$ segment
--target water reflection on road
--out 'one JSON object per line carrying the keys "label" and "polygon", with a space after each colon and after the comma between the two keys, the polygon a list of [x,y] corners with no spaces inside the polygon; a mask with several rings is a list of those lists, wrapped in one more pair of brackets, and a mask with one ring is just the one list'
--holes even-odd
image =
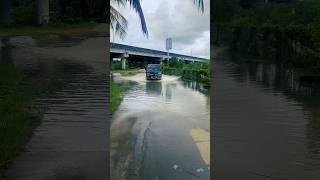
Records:
{"label": "water reflection on road", "polygon": [[[42,180],[46,179],[55,180],[62,179],[75,180],[92,179],[103,180],[107,179],[107,139],[106,135],[108,131],[107,113],[107,104],[108,100],[106,96],[108,79],[105,72],[106,62],[104,53],[106,38],[91,38],[84,41],[75,46],[69,47],[49,48],[22,46],[12,47],[7,45],[2,47],[0,51],[0,63],[10,63],[14,64],[31,78],[36,80],[49,79],[61,80],[64,84],[64,88],[57,92],[51,97],[45,97],[38,99],[36,104],[47,107],[43,115],[41,123],[34,131],[33,135],[25,149],[15,160],[10,166],[6,174],[8,180]],[[17,42],[17,38],[11,38],[10,42]],[[103,52],[100,54],[95,52]]]}
{"label": "water reflection on road", "polygon": [[273,65],[251,64],[238,64],[218,59],[214,63],[213,94],[214,102],[213,117],[214,156],[213,155],[214,167],[214,179],[233,179],[256,180],[278,179],[289,180],[311,180],[320,179],[320,90],[316,87],[310,87],[302,86],[297,79],[297,73],[293,71],[280,66]]}
{"label": "water reflection on road", "polygon": [[[129,179],[168,180],[187,179],[209,179],[209,172],[207,162],[204,158],[210,158],[203,154],[207,153],[209,155],[209,147],[199,145],[194,136],[197,137],[210,132],[210,109],[210,99],[201,85],[197,85],[180,81],[177,77],[164,75],[162,81],[147,81],[143,72],[133,76],[125,77],[115,76],[115,81],[133,81],[136,83],[126,95],[123,102],[114,116],[115,123],[122,114],[129,114],[137,119],[132,131],[133,157],[129,165]],[[204,140],[209,145],[210,138],[208,134],[208,138]],[[200,130],[191,131],[195,128]]]}

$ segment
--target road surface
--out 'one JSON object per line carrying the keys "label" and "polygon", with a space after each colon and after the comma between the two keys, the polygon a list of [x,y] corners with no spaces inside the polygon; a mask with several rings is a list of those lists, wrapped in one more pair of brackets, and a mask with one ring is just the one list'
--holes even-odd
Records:
{"label": "road surface", "polygon": [[[124,122],[130,118],[134,118],[135,122],[130,131],[132,148],[131,150],[132,154],[129,165],[128,176],[129,180],[143,179],[150,180],[191,180],[196,179],[209,180],[210,140],[210,98],[207,94],[208,90],[194,82],[184,82],[177,79],[179,77],[163,75],[162,81],[146,81],[144,72],[133,76],[125,77],[115,76],[115,81],[124,83],[129,81],[134,83],[132,89],[126,94],[122,103],[113,118],[113,126],[120,122]],[[111,138],[113,133],[117,133],[111,130]]]}
{"label": "road surface", "polygon": [[[12,164],[6,174],[9,180],[101,180],[107,180],[108,164],[107,158],[108,152],[108,111],[107,86],[108,76],[106,72],[106,66],[107,62],[106,55],[106,46],[108,39],[105,37],[93,37],[78,43],[64,46],[63,42],[56,47],[15,47],[10,53],[14,63],[29,68],[34,75],[43,78],[49,74],[65,82],[65,87],[50,98],[39,100],[39,103],[48,107],[43,117],[41,125],[35,129],[34,133],[24,152],[22,152]],[[106,33],[108,28],[102,29],[100,33]]]}
{"label": "road surface", "polygon": [[214,106],[212,114],[213,126],[212,132],[213,138],[213,147],[214,179],[231,180],[235,179],[240,180],[313,180],[320,179],[320,128],[319,124],[320,120],[320,91],[312,88],[301,86],[298,82],[294,80],[294,72],[279,66],[263,64],[238,64],[223,59],[227,57],[220,57],[214,60],[213,69],[214,76],[213,81],[213,99]]}

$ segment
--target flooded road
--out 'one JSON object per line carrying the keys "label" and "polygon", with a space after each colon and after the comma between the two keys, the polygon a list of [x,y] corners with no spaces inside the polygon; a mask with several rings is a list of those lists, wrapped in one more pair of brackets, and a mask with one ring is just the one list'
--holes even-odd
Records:
{"label": "flooded road", "polygon": [[39,99],[37,104],[48,107],[43,116],[41,125],[35,129],[32,137],[26,148],[16,159],[10,166],[6,174],[8,180],[83,180],[88,179],[103,180],[107,179],[108,163],[107,159],[108,129],[108,108],[107,89],[108,77],[106,71],[106,67],[107,61],[105,52],[107,39],[106,37],[93,37],[68,46],[48,47],[39,47],[33,46],[21,47],[21,46],[10,48],[10,52],[7,53],[11,62],[31,73],[34,78],[52,78],[63,81],[66,86],[51,97]]}
{"label": "flooded road", "polygon": [[[126,121],[130,118],[135,120],[130,131],[131,135],[131,157],[128,164],[128,172],[127,179],[134,180],[138,179],[159,180],[175,180],[182,179],[186,180],[199,179],[209,180],[210,140],[209,134],[210,130],[210,98],[207,94],[209,90],[194,82],[184,82],[179,80],[178,77],[164,75],[162,81],[146,81],[144,72],[136,75],[127,77],[114,76],[114,80],[122,83],[129,82],[135,83],[125,96],[123,101],[118,110],[113,117],[113,123],[111,128],[121,121]],[[111,130],[111,137],[117,132]]]}
{"label": "flooded road", "polygon": [[292,71],[279,66],[256,64],[251,65],[247,64],[238,64],[224,60],[220,57],[215,59],[213,71],[214,72],[213,85],[213,100],[214,106],[212,115],[213,117],[212,128],[213,142],[213,161],[214,179],[221,180],[237,179],[238,180],[266,180],[270,179],[289,180],[315,180],[320,179],[320,94],[319,87],[306,87],[301,85],[296,79],[296,73]]}

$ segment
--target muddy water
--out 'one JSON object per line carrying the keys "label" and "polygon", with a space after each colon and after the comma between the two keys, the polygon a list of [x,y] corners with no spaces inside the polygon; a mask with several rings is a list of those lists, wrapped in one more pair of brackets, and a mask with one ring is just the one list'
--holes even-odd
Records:
{"label": "muddy water", "polygon": [[172,180],[183,179],[187,180],[196,179],[209,179],[208,165],[206,160],[205,151],[209,151],[209,146],[201,148],[192,135],[192,130],[207,133],[207,138],[204,143],[209,144],[210,120],[210,99],[207,94],[208,90],[199,84],[192,82],[184,82],[179,80],[178,77],[164,75],[162,81],[146,81],[144,72],[128,77],[122,77],[116,76],[114,79],[119,82],[134,82],[132,89],[126,94],[122,103],[114,116],[114,124],[118,121],[123,121],[123,114],[135,119],[135,123],[131,131],[131,145],[132,157],[129,163],[128,179],[168,180]]}
{"label": "muddy water", "polygon": [[26,180],[64,180],[77,180],[92,179],[103,180],[107,179],[107,140],[108,124],[107,120],[108,116],[107,107],[107,76],[105,72],[106,62],[106,55],[101,53],[93,53],[96,51],[105,52],[105,47],[106,38],[93,38],[80,42],[73,46],[54,48],[30,47],[24,47],[18,46],[9,48],[5,55],[6,59],[29,72],[35,78],[49,78],[58,79],[64,82],[65,86],[61,91],[56,92],[53,96],[38,100],[38,104],[42,106],[48,106],[43,116],[42,124],[36,128],[32,137],[26,148],[11,165],[7,173],[8,179],[17,180],[21,179]]}
{"label": "muddy water", "polygon": [[248,64],[237,64],[220,58],[215,59],[213,66],[214,77],[213,80],[213,127],[212,131],[214,144],[213,148],[214,178],[218,180],[223,179],[254,180],[266,180],[270,179],[293,180],[315,180],[320,179],[320,94],[319,87],[307,87],[301,84],[297,80],[297,73],[291,70],[276,65]]}

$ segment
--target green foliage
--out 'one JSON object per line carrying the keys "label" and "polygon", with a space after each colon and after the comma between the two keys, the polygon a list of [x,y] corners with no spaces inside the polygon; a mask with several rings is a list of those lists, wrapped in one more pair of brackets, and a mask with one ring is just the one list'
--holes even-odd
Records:
{"label": "green foliage", "polygon": [[[83,22],[106,22],[106,13],[107,1],[103,0],[80,0],[82,1],[76,0],[50,0],[49,10],[50,12],[49,17],[50,15],[50,23],[70,23],[68,24]],[[37,11],[37,0],[14,0],[13,6],[9,13],[12,17],[14,25],[18,24],[19,25],[35,25],[36,21]]]}
{"label": "green foliage", "polygon": [[62,82],[54,79],[48,80],[35,80],[18,68],[11,64],[0,64],[0,136],[0,176],[1,178],[1,172],[18,154],[25,146],[32,134],[33,129],[40,123],[41,115],[40,109],[34,107],[34,103],[37,98],[50,95],[58,89],[62,88],[63,84]]}
{"label": "green foliage", "polygon": [[145,62],[132,60],[133,61],[128,60],[127,63],[128,70],[129,69],[141,69],[145,68],[147,64]]}
{"label": "green foliage", "polygon": [[[126,63],[126,69],[142,69],[146,67],[147,63],[142,61],[137,61],[131,60],[133,61],[127,60]],[[111,64],[111,70],[122,70],[122,62],[120,61],[112,61]]]}
{"label": "green foliage", "polygon": [[214,24],[215,23],[224,23],[228,22],[232,20],[234,15],[238,14],[240,10],[240,4],[239,6],[240,1],[238,0],[216,0],[212,2],[212,3],[211,18]]}
{"label": "green foliage", "polygon": [[320,2],[317,0],[307,0],[303,1],[298,1],[295,6],[295,17],[299,24],[313,24],[314,22],[318,22],[319,24],[320,12]]}
{"label": "green foliage", "polygon": [[118,84],[111,80],[110,83],[110,109],[112,113],[116,111],[121,103],[123,99],[123,95],[128,89],[129,91],[129,85],[123,84]]}
{"label": "green foliage", "polygon": [[210,85],[210,64],[206,62],[204,63],[200,63],[196,62],[192,63],[186,63],[185,61],[177,59],[178,58],[173,57],[167,64],[162,64],[162,71],[164,74],[175,75],[181,75],[182,78],[188,80],[192,80],[201,82],[207,85]]}
{"label": "green foliage", "polygon": [[[230,12],[222,11],[218,11],[218,18],[226,15],[232,18],[220,18],[219,23],[224,24],[224,28],[220,28],[224,32],[218,31],[219,37],[226,36],[229,38],[224,38],[225,44],[229,46],[233,52],[239,53],[243,55],[258,58],[266,59],[266,61],[273,61],[283,63],[294,66],[301,65],[305,65],[302,67],[313,69],[319,61],[320,39],[320,1],[314,0],[307,0],[305,1],[298,1],[291,3],[260,3],[245,9],[238,5],[234,5],[233,7],[238,9]],[[224,0],[218,0],[214,3],[221,4],[226,10],[229,6],[229,4],[223,5]],[[219,41],[220,39],[214,36],[213,41]],[[219,25],[216,22],[215,27],[219,29]]]}
{"label": "green foliage", "polygon": [[34,24],[36,17],[36,7],[35,0],[17,0],[16,2],[15,0],[15,5],[11,11],[11,14],[16,24]]}
{"label": "green foliage", "polygon": [[126,69],[124,70],[112,70],[113,73],[119,73],[123,76],[129,76],[134,75],[140,72],[138,71],[141,69]]}
{"label": "green foliage", "polygon": [[106,20],[106,13],[107,1],[101,0],[80,0],[82,1],[76,0],[63,0],[65,1],[60,1],[60,3],[57,2],[59,1],[51,1],[50,6],[50,10],[51,12],[50,17],[51,21],[55,23],[59,22],[68,23],[75,23],[92,21],[105,22]]}
{"label": "green foliage", "polygon": [[122,62],[120,61],[111,61],[111,70],[121,70],[122,68]]}
{"label": "green foliage", "polygon": [[198,81],[204,83],[208,85],[210,84],[210,64],[208,63],[191,63],[185,65],[182,70],[182,77],[185,79],[193,80]]}
{"label": "green foliage", "polygon": [[184,61],[179,61],[179,59],[175,57],[174,57],[170,59],[168,65],[169,67],[173,68],[182,69],[183,68],[185,64]]}
{"label": "green foliage", "polygon": [[120,87],[112,81],[110,81],[110,104],[111,108],[110,106],[111,112],[112,112],[116,111],[122,100],[121,92],[120,91]]}

